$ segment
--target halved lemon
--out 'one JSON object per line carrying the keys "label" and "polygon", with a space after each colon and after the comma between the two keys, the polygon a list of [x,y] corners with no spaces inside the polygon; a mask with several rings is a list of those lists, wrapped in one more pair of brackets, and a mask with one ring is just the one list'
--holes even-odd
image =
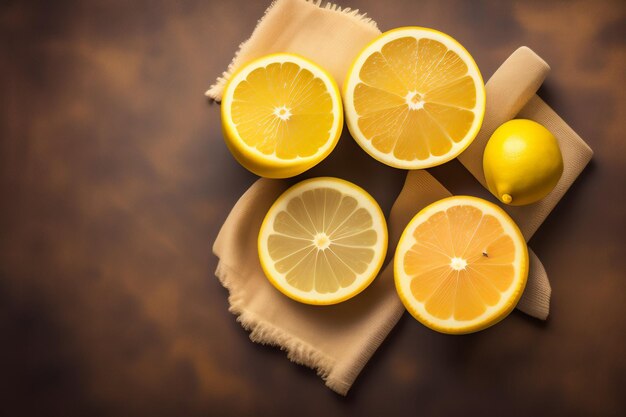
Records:
{"label": "halved lemon", "polygon": [[270,208],[262,224],[258,239],[258,249],[261,266],[269,281],[280,291],[292,299],[305,303],[321,305],[334,304],[353,297],[362,291],[374,280],[382,265],[387,250],[387,227],[382,211],[376,202],[366,191],[354,184],[337,178],[323,177],[303,181],[286,190]]}
{"label": "halved lemon", "polygon": [[458,156],[473,141],[481,126],[485,109],[485,88],[479,69],[470,54],[453,38],[436,30],[418,27],[404,27],[385,32],[373,41],[358,55],[349,72],[344,87],[344,102],[347,124],[352,135],[359,145],[374,158],[393,167],[405,169],[427,168],[444,163]]}
{"label": "halved lemon", "polygon": [[323,160],[334,148],[340,136],[343,125],[343,113],[340,93],[334,80],[325,70],[305,58],[292,54],[281,53],[266,56],[249,63],[235,73],[225,88],[221,105],[222,124],[226,143],[234,157],[247,169],[260,176],[275,178],[285,178],[300,174]]}
{"label": "halved lemon", "polygon": [[428,327],[442,333],[459,334],[474,332],[489,327],[504,318],[514,309],[524,290],[528,273],[528,255],[526,243],[519,229],[510,217],[499,207],[482,199],[466,196],[454,196],[431,204],[417,214],[406,227],[399,241],[394,261],[394,273],[397,292],[406,308],[416,319]]}

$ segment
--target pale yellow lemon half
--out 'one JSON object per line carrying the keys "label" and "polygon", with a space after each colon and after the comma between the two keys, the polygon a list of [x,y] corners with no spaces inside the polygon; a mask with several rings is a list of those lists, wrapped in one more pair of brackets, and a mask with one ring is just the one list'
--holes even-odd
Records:
{"label": "pale yellow lemon half", "polygon": [[259,259],[264,273],[272,284],[285,295],[303,303],[320,305],[333,304],[349,299],[362,291],[374,280],[382,265],[387,250],[387,229],[385,219],[377,203],[366,191],[352,183],[337,178],[321,177],[300,182],[283,193],[270,208],[262,224],[258,238]]}

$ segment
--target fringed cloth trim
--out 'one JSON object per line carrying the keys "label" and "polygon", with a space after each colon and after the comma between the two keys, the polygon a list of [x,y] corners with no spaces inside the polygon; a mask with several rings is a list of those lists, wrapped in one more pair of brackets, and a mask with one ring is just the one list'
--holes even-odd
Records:
{"label": "fringed cloth trim", "polygon": [[307,343],[277,327],[255,314],[246,310],[239,295],[240,290],[237,286],[238,279],[231,279],[232,275],[237,275],[234,271],[220,261],[215,273],[224,287],[229,291],[228,301],[230,306],[229,311],[237,316],[237,320],[245,330],[250,331],[250,339],[255,343],[280,347],[280,349],[286,351],[288,357],[291,361],[315,370],[329,388],[342,395],[346,395],[349,388],[344,382],[328,378],[335,364],[333,360],[317,350]]}
{"label": "fringed cloth trim", "polygon": [[[238,49],[227,69],[222,75],[218,77],[216,81],[204,94],[211,99],[217,102],[221,101],[222,92],[235,69],[235,64],[242,53],[246,52],[249,47],[248,43],[254,36],[259,25],[277,4],[278,0],[274,0],[266,10],[262,18],[258,20],[257,24],[250,38],[239,45]],[[307,2],[324,9],[342,13],[357,22],[368,25],[377,30],[378,30],[376,22],[370,18],[366,16],[366,13],[360,13],[358,9],[352,9],[348,7],[343,8],[333,3],[328,2],[323,5],[321,0],[304,0]]]}

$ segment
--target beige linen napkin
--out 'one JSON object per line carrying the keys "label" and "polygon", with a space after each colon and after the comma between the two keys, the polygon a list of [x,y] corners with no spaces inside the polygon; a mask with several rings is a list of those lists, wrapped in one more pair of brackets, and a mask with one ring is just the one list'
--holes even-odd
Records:
{"label": "beige linen napkin", "polygon": [[[213,250],[220,259],[216,274],[229,292],[230,309],[245,328],[251,331],[250,338],[256,342],[275,345],[286,351],[291,360],[314,368],[332,390],[345,395],[363,367],[405,310],[394,291],[392,265],[388,264],[369,288],[353,299],[338,305],[321,307],[300,304],[283,296],[265,279],[258,260],[256,240],[262,219],[272,203],[290,184],[284,180],[259,179],[236,203],[217,237]],[[277,0],[270,7],[248,41],[244,42],[229,68],[207,92],[208,96],[218,101],[228,77],[243,63],[268,53],[286,51],[301,54],[328,69],[341,85],[350,63],[363,46],[380,33],[374,22],[356,11],[302,0]],[[487,103],[486,128],[493,129],[488,122],[511,118],[524,106],[523,114],[544,123],[550,129],[556,127],[570,138],[573,132],[555,118],[544,103],[531,98],[544,79],[526,72],[537,64],[534,53],[518,55],[519,49],[494,75],[487,85]],[[388,221],[390,232],[389,252],[394,250],[401,231],[414,214],[428,204],[451,194],[426,171],[412,171],[407,174],[404,186],[391,211]],[[531,214],[512,213],[528,239],[589,160],[575,140],[564,156],[568,180],[559,182],[561,193],[553,193],[549,205]],[[546,273],[537,257],[531,252],[531,267],[528,283],[518,309],[544,320],[548,315],[550,291]],[[476,156],[459,160],[480,180],[482,166],[477,165]],[[512,104],[504,100],[493,103],[490,95],[511,98],[510,89],[517,85],[520,92]],[[472,152],[482,161],[482,147],[473,145]],[[525,224],[526,215],[535,219]],[[561,135],[553,131],[561,141]]]}
{"label": "beige linen napkin", "polygon": [[[345,395],[364,366],[404,312],[404,308],[396,293],[393,278],[393,262],[389,263],[369,287],[356,297],[336,305],[319,307],[301,304],[286,297],[276,290],[264,276],[259,263],[257,251],[257,238],[261,223],[272,202],[288,187],[287,181],[262,178],[255,182],[238,201],[229,215],[216,240],[213,250],[220,259],[216,274],[229,292],[230,311],[238,316],[237,320],[247,329],[251,331],[250,338],[257,343],[276,345],[285,350],[292,361],[314,368],[332,390]],[[425,171],[414,171],[409,174],[411,178],[410,210],[418,210],[450,194],[441,184]],[[407,217],[404,210],[399,211],[393,208],[390,223],[390,249],[395,247],[396,241],[403,227],[399,226]],[[398,214],[402,221],[393,221]]]}
{"label": "beige linen napkin", "polygon": [[340,87],[351,63],[364,45],[380,34],[375,22],[358,11],[328,3],[322,7],[321,0],[314,1],[298,0],[275,0],[266,11],[264,16],[257,25],[251,37],[240,45],[237,53],[227,69],[208,90],[205,94],[213,100],[220,101],[224,87],[229,78],[242,64],[270,53],[285,52],[295,53],[311,59],[322,66],[332,75]]}

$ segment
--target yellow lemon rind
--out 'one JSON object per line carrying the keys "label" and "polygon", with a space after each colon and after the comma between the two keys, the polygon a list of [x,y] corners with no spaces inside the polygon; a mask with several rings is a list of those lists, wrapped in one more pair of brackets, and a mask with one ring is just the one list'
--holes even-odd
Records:
{"label": "yellow lemon rind", "polygon": [[[491,193],[503,203],[513,206],[520,206],[534,203],[544,198],[554,190],[562,176],[564,167],[562,152],[557,138],[546,127],[535,121],[528,119],[512,119],[498,127],[489,138],[483,154],[482,166],[487,187]],[[507,152],[506,143],[516,137],[521,138],[526,144],[525,150],[521,152]]]}

